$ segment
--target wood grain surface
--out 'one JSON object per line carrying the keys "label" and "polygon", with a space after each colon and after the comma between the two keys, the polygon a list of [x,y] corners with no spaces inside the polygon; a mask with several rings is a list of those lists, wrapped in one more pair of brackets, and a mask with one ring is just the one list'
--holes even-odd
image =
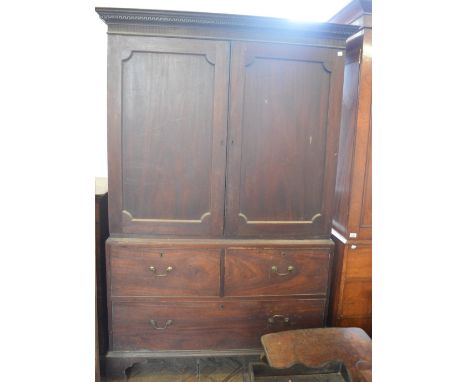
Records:
{"label": "wood grain surface", "polygon": [[112,285],[111,292],[112,296],[220,296],[220,251],[206,249],[202,250],[154,248],[148,249],[143,249],[136,247],[131,248],[111,247],[111,271]]}
{"label": "wood grain surface", "polygon": [[255,295],[259,296],[270,295],[317,295],[324,298],[327,294],[328,287],[330,260],[330,254],[328,250],[301,250],[277,249],[232,248],[228,248],[225,257],[225,281],[224,292],[225,296],[244,296]]}
{"label": "wood grain surface", "polygon": [[[113,302],[113,350],[171,350],[218,349],[233,349],[260,348],[260,336],[266,333],[296,328],[318,327],[323,326],[325,299],[291,299],[290,300],[236,301],[210,302],[197,301],[189,302],[164,301],[157,303],[127,302]],[[154,324],[149,323],[153,320]]]}
{"label": "wood grain surface", "polygon": [[339,360],[343,361],[351,373],[354,381],[367,381],[360,371],[371,369],[372,357],[372,345],[369,337],[361,328],[320,328],[318,329],[311,329],[288,331],[264,335],[261,339],[269,365],[276,368],[286,368],[298,363],[311,367],[317,367],[327,362],[334,360]]}

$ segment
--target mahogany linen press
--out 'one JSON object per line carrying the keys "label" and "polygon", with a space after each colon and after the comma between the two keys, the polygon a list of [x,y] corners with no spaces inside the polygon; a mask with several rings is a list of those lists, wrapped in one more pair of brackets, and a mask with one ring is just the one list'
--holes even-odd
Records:
{"label": "mahogany linen press", "polygon": [[332,264],[333,242],[330,235],[333,210],[346,38],[358,29],[351,25],[296,23],[279,19],[249,16],[145,10],[97,8],[98,14],[108,26],[108,115],[109,237],[106,248],[109,331],[108,376],[110,380],[125,379],[124,370],[135,362],[160,355],[239,354],[255,351],[261,347],[260,338],[263,334],[290,329],[322,327],[326,324]]}

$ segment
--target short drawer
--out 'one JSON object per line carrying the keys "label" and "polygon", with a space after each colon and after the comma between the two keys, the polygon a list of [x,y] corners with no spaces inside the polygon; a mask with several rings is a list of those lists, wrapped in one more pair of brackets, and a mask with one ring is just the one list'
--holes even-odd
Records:
{"label": "short drawer", "polygon": [[372,278],[372,247],[369,245],[361,245],[350,245],[347,250],[347,255],[346,278]]}
{"label": "short drawer", "polygon": [[220,286],[220,250],[157,249],[122,247],[112,247],[110,254],[111,282],[111,296],[219,296]]}
{"label": "short drawer", "polygon": [[326,296],[328,289],[330,254],[328,249],[320,250],[297,250],[228,248],[226,252],[225,259],[225,286],[224,290],[225,296],[242,296],[255,295],[259,296],[288,295],[315,295]]}
{"label": "short drawer", "polygon": [[114,302],[112,311],[113,345],[113,350],[165,350],[224,349],[261,348],[260,337],[266,333],[299,328],[322,327],[324,322],[325,299],[296,299],[292,300],[257,301],[179,302],[145,303],[141,302]]}

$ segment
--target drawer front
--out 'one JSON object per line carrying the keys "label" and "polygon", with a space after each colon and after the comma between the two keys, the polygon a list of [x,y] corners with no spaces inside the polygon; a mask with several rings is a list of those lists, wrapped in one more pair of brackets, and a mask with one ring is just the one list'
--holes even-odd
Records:
{"label": "drawer front", "polygon": [[111,296],[219,296],[220,286],[220,250],[191,250],[134,248],[122,247],[112,247],[111,252]]}
{"label": "drawer front", "polygon": [[299,300],[192,302],[169,302],[153,303],[131,302],[113,302],[113,350],[172,350],[255,348],[261,348],[260,337],[266,333],[299,328],[322,327],[324,323],[325,299],[303,299]]}
{"label": "drawer front", "polygon": [[342,300],[342,316],[370,316],[372,312],[372,281],[364,281],[350,280],[345,283]]}
{"label": "drawer front", "polygon": [[362,246],[358,244],[353,250],[353,246],[350,246],[347,251],[347,257],[346,278],[372,278],[372,248],[370,245]]}
{"label": "drawer front", "polygon": [[243,296],[256,295],[261,296],[301,294],[326,296],[328,289],[330,258],[329,250],[325,249],[319,250],[291,250],[269,249],[245,249],[231,248],[226,251],[225,262],[225,296]]}

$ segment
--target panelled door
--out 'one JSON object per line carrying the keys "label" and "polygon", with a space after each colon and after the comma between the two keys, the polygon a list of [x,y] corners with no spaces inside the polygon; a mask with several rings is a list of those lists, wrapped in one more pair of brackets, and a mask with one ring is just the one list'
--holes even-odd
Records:
{"label": "panelled door", "polygon": [[173,235],[206,235],[220,236],[223,232],[229,68],[229,43],[224,41],[109,35],[108,101],[109,157],[109,180],[112,191],[109,197],[112,233],[127,233]]}
{"label": "panelled door", "polygon": [[342,86],[343,52],[334,49],[282,44],[245,42],[233,42],[231,49],[231,68],[227,191],[225,236],[287,237],[328,237],[330,232],[331,211],[334,188]]}

